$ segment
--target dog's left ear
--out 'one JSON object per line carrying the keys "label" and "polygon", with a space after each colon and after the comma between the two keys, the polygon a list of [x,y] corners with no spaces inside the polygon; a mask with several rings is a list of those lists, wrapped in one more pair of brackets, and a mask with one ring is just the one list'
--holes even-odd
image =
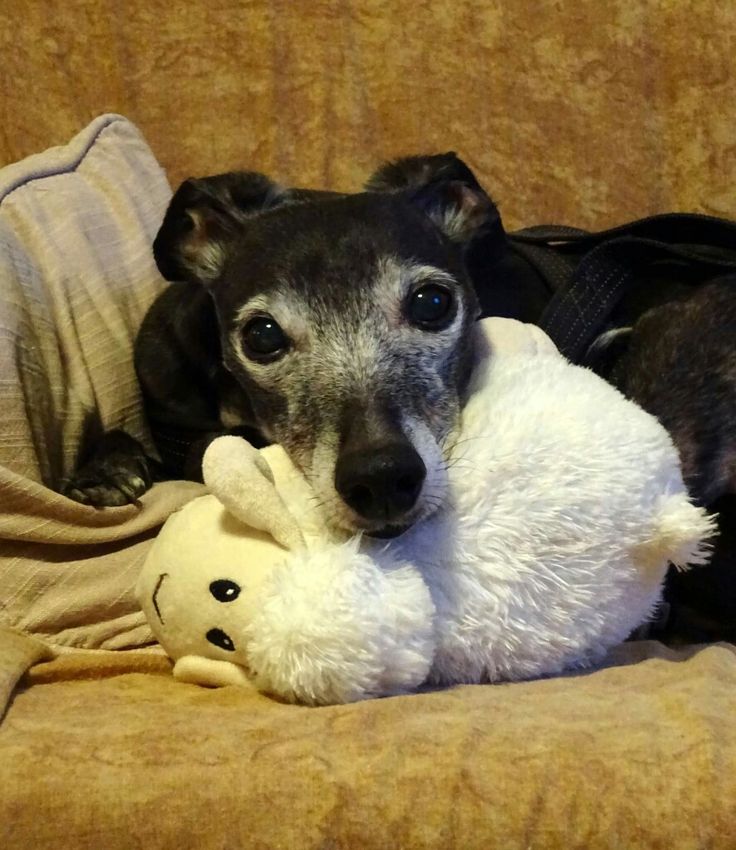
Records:
{"label": "dog's left ear", "polygon": [[453,242],[463,245],[467,245],[478,238],[497,232],[502,235],[503,229],[499,213],[493,201],[476,182],[470,183],[463,180],[444,180],[407,192],[410,202],[422,209],[444,234]]}
{"label": "dog's left ear", "polygon": [[256,172],[233,172],[205,178],[186,180],[174,194],[153,244],[153,252],[159,270],[165,279],[172,281],[188,280],[208,285],[215,281],[221,272],[232,237],[237,234],[247,220],[262,211],[283,202],[287,192],[264,175]]}
{"label": "dog's left ear", "polygon": [[581,365],[589,368],[604,378],[609,379],[617,362],[628,350],[631,340],[633,327],[622,327],[609,330],[602,333],[596,338],[587,350],[582,360]]}
{"label": "dog's left ear", "polygon": [[460,244],[467,244],[479,237],[496,233],[503,237],[503,228],[498,210],[469,167],[453,150],[442,154],[411,156],[385,163],[370,177],[365,186],[366,191],[401,193],[427,214],[447,237]]}
{"label": "dog's left ear", "polygon": [[480,189],[480,185],[470,167],[453,150],[439,154],[408,156],[384,163],[371,175],[364,187],[366,191],[382,193],[400,191],[408,189],[418,189],[437,182],[455,180]]}

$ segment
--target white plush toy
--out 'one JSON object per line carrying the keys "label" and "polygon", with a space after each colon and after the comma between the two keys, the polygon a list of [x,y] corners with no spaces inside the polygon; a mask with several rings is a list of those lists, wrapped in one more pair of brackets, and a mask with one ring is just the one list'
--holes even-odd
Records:
{"label": "white plush toy", "polygon": [[254,683],[259,689],[290,701],[325,705],[408,691],[422,685],[510,680],[551,674],[594,662],[650,616],[658,601],[668,561],[680,566],[703,563],[713,520],[687,500],[674,444],[659,423],[591,372],[567,363],[539,329],[508,320],[490,319],[479,324],[479,354],[469,397],[448,463],[448,498],[442,510],[394,540],[346,539],[327,527],[307,483],[278,445],[259,451],[237,437],[218,438],[206,452],[203,475],[213,495],[197,498],[169,519],[151,549],[138,583],[137,594],[157,638],[175,662],[174,673],[180,679],[212,685]]}

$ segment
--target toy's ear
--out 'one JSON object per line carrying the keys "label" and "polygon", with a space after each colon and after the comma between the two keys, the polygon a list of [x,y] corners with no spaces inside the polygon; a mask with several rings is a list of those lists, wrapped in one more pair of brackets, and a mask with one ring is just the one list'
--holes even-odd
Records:
{"label": "toy's ear", "polygon": [[186,655],[177,660],[173,669],[173,674],[175,678],[183,682],[213,687],[222,687],[231,685],[240,686],[253,686],[244,669],[240,666],[231,662],[206,658],[198,655]]}
{"label": "toy's ear", "polygon": [[163,277],[171,281],[188,280],[208,285],[218,278],[225,262],[231,240],[247,220],[262,211],[278,204],[286,197],[286,191],[264,175],[256,172],[233,172],[200,179],[187,179],[177,190],[170,203],[153,245],[154,258]]}
{"label": "toy's ear", "polygon": [[296,521],[276,489],[272,472],[262,455],[245,440],[235,436],[224,436],[213,441],[205,452],[202,469],[205,484],[231,514],[253,528],[270,533],[277,542],[288,549],[296,550],[304,547],[304,538]]}

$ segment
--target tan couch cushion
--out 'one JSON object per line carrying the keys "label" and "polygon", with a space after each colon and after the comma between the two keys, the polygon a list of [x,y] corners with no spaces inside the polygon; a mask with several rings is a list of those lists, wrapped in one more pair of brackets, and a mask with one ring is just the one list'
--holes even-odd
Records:
{"label": "tan couch cushion", "polygon": [[[736,649],[726,645],[671,651],[654,642],[622,646],[610,660],[616,666],[577,676],[508,685],[462,687],[425,694],[317,709],[280,704],[244,688],[205,689],[173,680],[163,660],[120,653],[81,660],[72,656],[33,668],[28,690],[17,695],[0,729],[0,846],[5,850],[57,848],[88,850],[214,850],[254,848],[292,850],[640,850],[732,850],[736,845],[736,726],[732,717],[736,690]],[[89,681],[92,676],[126,672],[131,674]]]}

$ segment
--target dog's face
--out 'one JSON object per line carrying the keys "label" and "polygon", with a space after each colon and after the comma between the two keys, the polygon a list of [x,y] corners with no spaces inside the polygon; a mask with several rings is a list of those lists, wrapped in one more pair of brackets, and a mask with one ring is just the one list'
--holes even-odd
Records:
{"label": "dog's face", "polygon": [[341,196],[285,191],[264,182],[265,199],[254,209],[236,208],[189,198],[184,207],[190,224],[178,234],[174,251],[163,227],[157,243],[158,262],[178,277],[194,276],[211,290],[220,324],[224,363],[246,392],[259,427],[270,440],[281,443],[312,484],[328,516],[341,527],[382,536],[395,535],[436,509],[443,502],[446,476],[443,443],[456,422],[470,372],[477,302],[463,265],[464,245],[496,212],[489,199],[474,187],[451,181],[414,191]]}

